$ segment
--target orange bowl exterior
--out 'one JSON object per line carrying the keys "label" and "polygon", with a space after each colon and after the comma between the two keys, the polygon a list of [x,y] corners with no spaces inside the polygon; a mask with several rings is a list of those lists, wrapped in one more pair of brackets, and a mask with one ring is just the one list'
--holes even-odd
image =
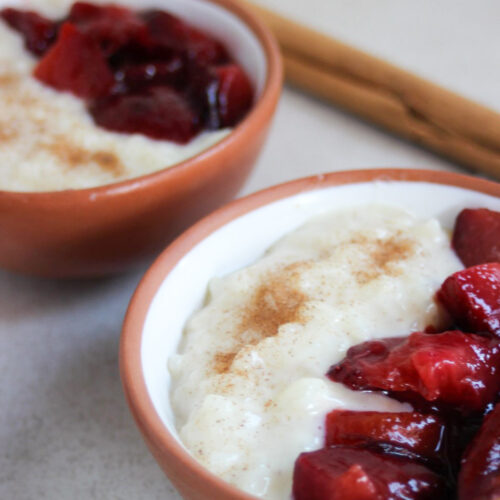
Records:
{"label": "orange bowl exterior", "polygon": [[198,219],[234,197],[250,173],[263,144],[280,95],[282,84],[282,62],[278,47],[268,29],[235,0],[203,0],[220,5],[240,18],[254,34],[262,46],[267,61],[267,79],[261,94],[248,116],[222,141],[186,161],[149,175],[95,188],[54,192],[30,193],[0,191],[0,267],[18,272],[49,277],[72,277],[97,276],[123,271],[155,255],[177,234]]}
{"label": "orange bowl exterior", "polygon": [[168,431],[155,411],[147,390],[142,369],[141,350],[143,327],[149,307],[158,289],[166,277],[187,252],[217,229],[244,214],[267,204],[299,193],[330,186],[376,181],[402,181],[434,183],[460,187],[495,196],[500,197],[500,184],[482,179],[452,173],[423,170],[395,169],[375,169],[338,172],[301,179],[269,188],[233,202],[211,214],[186,231],[161,254],[145,275],[132,298],[123,326],[120,349],[120,368],[122,381],[129,406],[137,424],[148,446],[159,464],[185,500],[250,500],[255,498],[230,485],[211,473],[192,458]]}

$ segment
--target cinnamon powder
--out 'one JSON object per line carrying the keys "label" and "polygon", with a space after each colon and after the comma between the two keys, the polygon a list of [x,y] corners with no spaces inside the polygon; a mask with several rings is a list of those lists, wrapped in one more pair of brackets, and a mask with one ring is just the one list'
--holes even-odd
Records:
{"label": "cinnamon powder", "polygon": [[414,250],[414,241],[403,238],[397,234],[395,236],[385,240],[378,240],[366,242],[367,250],[367,254],[369,258],[369,265],[363,269],[361,269],[355,273],[356,280],[358,284],[363,285],[378,278],[383,274],[394,276],[398,275],[398,269],[393,265],[404,260],[411,256]]}
{"label": "cinnamon powder", "polygon": [[40,145],[45,149],[58,158],[58,160],[72,168],[74,168],[85,164],[94,163],[104,170],[109,172],[116,177],[122,174],[124,170],[124,166],[119,159],[114,153],[106,151],[97,151],[93,152],[77,146],[66,140],[60,137],[53,142]]}
{"label": "cinnamon powder", "polygon": [[231,352],[220,352],[215,354],[213,362],[213,368],[217,374],[227,373],[231,368],[234,359],[244,346],[256,344],[265,338],[276,335],[281,325],[294,322],[301,322],[301,307],[307,299],[306,295],[301,291],[297,285],[299,273],[298,269],[303,263],[295,263],[271,274],[256,290],[242,312],[242,319],[234,333],[235,347]]}
{"label": "cinnamon powder", "polygon": [[[258,287],[241,313],[242,317],[238,327],[234,333],[235,346],[231,351],[215,353],[212,365],[213,369],[217,374],[228,373],[231,369],[234,359],[245,346],[255,345],[265,338],[276,335],[281,325],[302,321],[301,314],[302,306],[308,298],[298,287],[299,272],[308,264],[304,262],[297,262],[289,265],[280,270],[273,273]],[[364,285],[376,279],[384,274],[394,276],[398,274],[398,269],[393,265],[410,257],[414,250],[414,242],[397,234],[389,239],[370,239],[362,235],[358,235],[347,244],[361,245],[368,258],[368,263],[355,272],[354,276],[359,285]],[[323,258],[329,257],[325,254]]]}

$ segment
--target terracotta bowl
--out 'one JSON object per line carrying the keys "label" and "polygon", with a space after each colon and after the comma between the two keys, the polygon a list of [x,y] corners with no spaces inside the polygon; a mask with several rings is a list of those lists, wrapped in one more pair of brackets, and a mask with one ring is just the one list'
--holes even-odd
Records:
{"label": "terracotta bowl", "polygon": [[[141,7],[157,6],[174,13],[221,39],[232,51],[235,58],[245,67],[257,90],[256,104],[246,118],[223,140],[199,154],[174,166],[149,175],[97,188],[37,193],[28,193],[0,191],[0,267],[24,273],[53,277],[95,276],[123,271],[155,255],[177,234],[202,216],[234,197],[249,174],[266,137],[282,86],[282,64],[278,47],[268,29],[235,0],[143,0]],[[0,0],[0,6],[15,5],[16,0]],[[135,0],[123,0],[122,4],[138,5]]]}
{"label": "terracotta bowl", "polygon": [[130,304],[123,328],[120,351],[121,375],[128,403],[146,442],[162,468],[184,498],[192,500],[248,500],[252,498],[211,474],[190,456],[179,440],[168,396],[170,381],[166,366],[168,357],[176,352],[186,320],[202,303],[208,282],[212,277],[224,275],[252,263],[270,246],[285,234],[293,230],[317,213],[373,202],[396,204],[409,209],[423,217],[436,216],[446,228],[452,228],[457,213],[464,207],[488,207],[500,211],[500,184],[462,175],[441,172],[393,169],[387,170],[347,171],[307,178],[270,188],[229,204],[200,221],[181,236],[164,251],[145,275]]}

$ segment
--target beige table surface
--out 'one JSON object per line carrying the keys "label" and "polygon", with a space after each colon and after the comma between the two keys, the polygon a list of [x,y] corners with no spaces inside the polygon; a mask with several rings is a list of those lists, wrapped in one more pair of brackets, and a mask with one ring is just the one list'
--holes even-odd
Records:
{"label": "beige table surface", "polygon": [[[97,281],[51,282],[0,272],[0,494],[1,500],[64,499],[174,499],[178,498],[145,447],[130,417],[122,394],[117,365],[117,352],[121,323],[129,299],[144,269],[120,277]],[[414,1],[402,0],[355,1],[323,0],[269,0],[269,4],[308,20],[361,46],[373,44],[374,50],[400,61],[411,60],[421,73],[437,71],[443,80],[450,79],[461,89],[492,103],[497,98],[500,75],[499,53],[492,48],[500,42],[498,27],[499,3],[494,0],[474,2],[476,9],[484,8],[479,17],[464,16],[466,2],[442,1],[450,9],[438,8],[440,15],[450,14],[452,25],[443,31],[432,15],[434,1],[422,0],[423,13],[416,15]],[[242,195],[278,182],[320,172],[375,166],[417,167],[455,170],[454,165],[300,93],[286,88],[269,141]],[[406,29],[399,27],[393,37],[387,27],[388,19],[405,18]],[[469,58],[468,53],[471,43],[479,53]],[[468,67],[460,67],[463,55],[468,57]],[[351,21],[345,23],[333,21],[347,15]],[[490,67],[496,57],[495,71]]]}

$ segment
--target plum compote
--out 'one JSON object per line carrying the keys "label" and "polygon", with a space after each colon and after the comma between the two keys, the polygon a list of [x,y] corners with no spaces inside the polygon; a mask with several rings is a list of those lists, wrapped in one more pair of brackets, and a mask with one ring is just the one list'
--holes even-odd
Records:
{"label": "plum compote", "polygon": [[400,400],[408,401],[422,409],[429,403],[429,410],[433,406],[455,410],[466,415],[481,412],[494,400],[500,389],[500,345],[498,339],[475,334],[470,334],[455,330],[433,334],[414,332],[408,337],[375,340],[362,343],[349,349],[345,359],[331,368],[328,373],[328,377],[335,382],[340,382],[354,390],[375,390],[386,391],[392,396]]}
{"label": "plum compote", "polygon": [[487,332],[500,338],[500,262],[494,262],[490,263],[477,265],[458,272],[446,279],[437,294],[438,299],[449,313],[456,325],[466,331],[475,332]]}
{"label": "plum compote", "polygon": [[500,498],[500,404],[497,404],[493,411],[486,417],[478,433],[473,440],[463,456],[461,469],[458,480],[458,496],[459,500],[492,500]]}
{"label": "plum compote", "polygon": [[389,412],[334,410],[327,415],[326,422],[326,437],[325,442],[326,446],[341,445],[361,445],[366,443],[381,442],[388,443],[408,450],[424,458],[435,459],[435,455],[442,454],[446,443],[444,422],[438,415],[426,414],[415,412]]}
{"label": "plum compote", "polygon": [[446,484],[443,478],[420,463],[405,457],[379,453],[368,449],[350,446],[333,446],[316,451],[301,454],[295,463],[293,489],[294,500],[394,500],[398,499],[413,500],[430,500],[438,498],[446,498]]}
{"label": "plum compote", "polygon": [[249,78],[219,41],[170,14],[160,10],[134,11],[114,4],[100,5],[84,2],[75,2],[66,17],[55,21],[47,19],[35,12],[6,8],[0,11],[0,15],[7,24],[22,35],[27,49],[40,60],[34,70],[34,76],[43,83],[59,91],[67,91],[84,100],[96,124],[109,130],[124,133],[139,133],[154,139],[186,143],[203,130],[213,130],[235,126],[243,119],[252,105],[254,94]]}
{"label": "plum compote", "polygon": [[464,265],[468,267],[493,262],[500,262],[500,213],[484,208],[478,209],[466,209],[462,210],[456,219],[452,243],[454,250],[462,261]]}

